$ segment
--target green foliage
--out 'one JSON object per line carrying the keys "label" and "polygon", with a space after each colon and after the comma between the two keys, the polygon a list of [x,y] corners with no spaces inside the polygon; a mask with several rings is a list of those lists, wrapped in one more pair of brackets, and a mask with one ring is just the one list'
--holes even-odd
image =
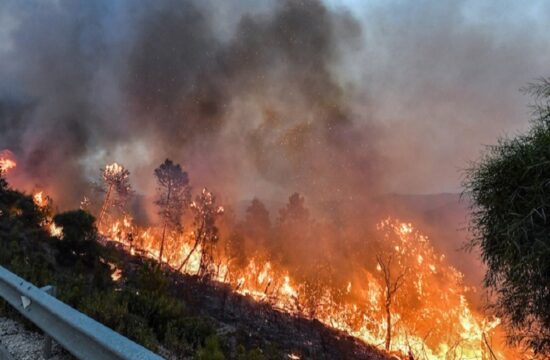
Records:
{"label": "green foliage", "polygon": [[265,360],[266,358],[263,354],[260,349],[254,349],[250,350],[247,352],[244,346],[240,345],[237,350],[237,354],[236,359],[239,360]]}
{"label": "green foliage", "polygon": [[10,189],[4,179],[0,177],[2,180],[0,186],[0,228],[3,232],[13,230],[20,230],[27,233],[40,231],[40,224],[43,223],[45,215],[35,203],[32,197]]}
{"label": "green foliage", "polygon": [[128,280],[129,284],[130,285],[149,293],[154,296],[164,293],[168,290],[169,282],[168,277],[161,267],[157,266],[157,264],[151,261],[145,261],[141,267],[137,271],[136,276],[130,276]]}
{"label": "green foliage", "polygon": [[128,310],[132,313],[136,314],[146,319],[148,325],[158,334],[159,340],[163,341],[167,330],[167,327],[171,320],[186,316],[182,303],[174,298],[165,294],[156,296],[156,297],[146,291],[135,293],[128,292],[129,303]]}
{"label": "green foliage", "polygon": [[195,350],[203,346],[206,339],[215,334],[214,326],[205,319],[196,317],[187,317],[183,318],[175,319],[168,323],[165,338],[165,345],[179,357],[187,357],[194,354]]}
{"label": "green foliage", "polygon": [[106,291],[101,291],[84,298],[78,309],[110,328],[125,335],[131,339],[151,349],[155,350],[158,346],[158,342],[155,331],[149,325],[147,319],[130,311],[128,301],[124,293],[120,292]]}
{"label": "green foliage", "polygon": [[207,338],[205,342],[205,346],[198,349],[194,359],[198,360],[224,360],[225,357],[220,347],[219,339],[216,335],[212,335]]}
{"label": "green foliage", "polygon": [[79,209],[80,210],[69,211],[55,215],[53,219],[55,223],[63,228],[63,236],[64,240],[78,242],[86,242],[95,240],[97,236],[97,231],[95,227],[95,219],[91,214]]}
{"label": "green foliage", "polygon": [[496,314],[506,321],[510,329],[510,340],[526,344],[539,354],[550,355],[550,106],[550,82],[544,81],[529,86],[527,90],[535,96],[538,102],[534,113],[536,117],[529,132],[513,139],[501,139],[497,145],[490,148],[483,158],[469,170],[465,186],[473,200],[472,227],[474,237],[470,245],[480,247],[484,262],[489,266],[484,283],[498,294],[494,307]]}
{"label": "green foliage", "polygon": [[34,203],[32,197],[10,189],[3,178],[0,191],[0,264],[17,273],[38,285],[45,285],[53,278],[52,274],[54,265],[48,250],[48,234],[40,227],[44,220],[44,215]]}
{"label": "green foliage", "polygon": [[63,229],[63,237],[62,241],[57,241],[56,246],[59,251],[57,259],[60,264],[67,266],[75,266],[77,262],[81,261],[87,266],[95,267],[101,251],[99,244],[95,241],[97,237],[97,231],[95,227],[95,217],[82,210],[75,210],[55,215],[53,219],[54,223]]}

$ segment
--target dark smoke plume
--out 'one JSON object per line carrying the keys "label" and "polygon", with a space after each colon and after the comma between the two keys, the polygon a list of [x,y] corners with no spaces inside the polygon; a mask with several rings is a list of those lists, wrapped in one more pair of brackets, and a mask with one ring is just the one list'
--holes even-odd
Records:
{"label": "dark smoke plume", "polygon": [[[384,192],[427,193],[458,190],[460,169],[478,156],[482,144],[494,143],[497,136],[523,128],[529,113],[517,89],[536,77],[547,75],[550,58],[550,8],[544,1],[525,3],[483,1],[358,1],[348,10],[332,5],[340,1],[242,0],[238,3],[213,0],[165,0],[138,2],[131,0],[53,0],[33,1],[5,0],[0,2],[0,150],[11,149],[19,164],[9,175],[10,184],[30,191],[37,186],[53,197],[60,210],[77,206],[104,165],[116,161],[128,168],[140,201],[133,215],[141,219],[156,213],[150,198],[156,192],[153,171],[167,157],[183,165],[195,190],[208,185],[225,205],[257,196],[267,203],[273,216],[294,191],[304,195],[313,217],[328,213],[338,226],[315,233],[329,251],[302,236],[288,251],[300,260],[318,251],[332,254],[338,269],[351,268],[349,258],[363,259],[354,246],[368,238],[365,207],[376,222],[383,216],[399,214],[392,206],[377,206],[365,199]],[[459,248],[463,235],[455,231],[465,219],[442,206],[429,212],[428,221],[444,244],[441,249]],[[414,213],[421,213],[420,199],[412,198]]]}
{"label": "dark smoke plume", "polygon": [[460,170],[479,155],[481,144],[491,144],[502,133],[513,133],[527,124],[527,101],[517,90],[534,78],[547,75],[549,18],[548,4],[542,1],[525,4],[463,1],[445,2],[429,0],[411,3],[376,1],[350,5],[348,10],[331,5],[339,1],[241,1],[237,4],[217,1],[118,1],[6,1],[0,2],[0,148],[11,148],[20,162],[19,172],[40,181],[54,195],[63,189],[65,206],[72,206],[103,164],[117,160],[131,169],[138,192],[153,192],[152,169],[168,156],[187,167],[194,185],[216,187],[230,198],[282,197],[296,190],[318,200],[357,198],[377,192],[422,192],[459,191]]}
{"label": "dark smoke plume", "polygon": [[218,32],[208,6],[190,1],[160,1],[138,8],[131,3],[61,1],[55,4],[25,7],[14,2],[5,5],[3,10],[17,22],[11,33],[11,49],[2,55],[13,69],[3,90],[7,95],[1,97],[1,145],[15,152],[21,163],[20,170],[50,189],[53,194],[64,192],[62,199],[74,205],[88,182],[105,162],[120,161],[136,175],[137,189],[147,193],[153,185],[151,171],[166,155],[184,164],[196,186],[211,185],[232,198],[250,197],[256,193],[284,196],[296,190],[321,200],[354,196],[376,186],[374,171],[379,159],[369,140],[373,133],[355,120],[348,97],[332,68],[339,61],[346,46],[358,46],[361,36],[360,26],[347,12],[330,10],[318,1],[287,2],[262,8],[235,10],[233,25],[226,26],[229,35]]}

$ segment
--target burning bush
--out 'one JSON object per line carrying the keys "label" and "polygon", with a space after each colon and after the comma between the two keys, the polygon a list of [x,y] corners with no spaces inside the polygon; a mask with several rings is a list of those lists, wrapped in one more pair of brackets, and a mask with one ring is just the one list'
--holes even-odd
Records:
{"label": "burning bush", "polygon": [[[187,312],[183,299],[174,297],[168,275],[153,261],[138,258],[136,263],[130,262],[122,254],[111,247],[98,244],[94,217],[82,210],[71,211],[55,215],[53,221],[63,228],[61,238],[52,237],[44,219],[45,214],[32,197],[8,188],[7,183],[3,181],[0,190],[0,265],[5,266],[38,286],[55,285],[60,299],[124,335],[153,350],[158,350],[161,344],[179,358],[203,355],[210,345],[206,340],[216,338],[215,327],[210,319]],[[19,316],[1,301],[0,310],[1,315]],[[115,279],[111,276],[115,269],[124,269],[124,279]],[[228,351],[225,347],[223,355]]]}

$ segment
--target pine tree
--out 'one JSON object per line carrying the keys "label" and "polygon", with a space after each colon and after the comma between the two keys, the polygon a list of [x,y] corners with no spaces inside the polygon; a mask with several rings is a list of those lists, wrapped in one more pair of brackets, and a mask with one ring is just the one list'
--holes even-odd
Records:
{"label": "pine tree", "polygon": [[105,215],[108,211],[109,207],[113,206],[117,207],[123,211],[130,197],[133,193],[129,180],[130,173],[124,166],[120,165],[115,162],[114,164],[108,165],[103,169],[101,169],[101,175],[103,183],[100,188],[106,194],[104,198],[98,219],[97,227],[100,228]]}
{"label": "pine tree", "polygon": [[167,158],[159,167],[155,169],[154,173],[157,179],[158,187],[158,198],[155,203],[159,208],[159,215],[163,223],[163,227],[159,255],[159,262],[162,262],[166,233],[167,230],[173,230],[179,232],[183,230],[182,222],[182,217],[190,201],[190,191],[189,180],[187,172],[183,171],[179,164],[175,164]]}

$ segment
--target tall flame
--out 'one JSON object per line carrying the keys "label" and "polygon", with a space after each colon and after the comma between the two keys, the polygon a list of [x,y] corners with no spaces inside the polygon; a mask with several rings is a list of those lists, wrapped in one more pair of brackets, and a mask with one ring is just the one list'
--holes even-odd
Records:
{"label": "tall flame", "polygon": [[[387,218],[378,225],[378,230],[384,239],[396,243],[392,248],[400,265],[412,267],[401,294],[396,295],[395,304],[391,314],[391,321],[393,329],[391,350],[405,354],[411,351],[417,359],[440,360],[454,358],[491,359],[505,359],[507,350],[500,345],[490,343],[501,332],[499,318],[487,318],[481,313],[473,309],[467,299],[468,287],[463,284],[463,275],[447,263],[444,255],[437,254],[426,236],[417,232],[412,225]],[[250,259],[244,267],[237,267],[224,257],[215,264],[214,280],[230,284],[236,292],[270,304],[277,309],[299,316],[314,318],[327,325],[373,344],[383,347],[386,330],[385,315],[383,309],[385,289],[380,277],[380,265],[373,272],[364,267],[362,278],[348,280],[342,289],[325,285],[317,294],[313,302],[307,288],[308,284],[294,278],[288,270],[277,266],[271,261],[259,257]],[[158,258],[159,230],[154,228],[140,229],[132,224],[132,218],[126,217],[111,223],[108,231],[102,235],[128,246],[132,252],[137,250],[152,258]],[[193,250],[192,232],[173,239],[177,245],[167,249],[163,260],[175,268]],[[200,247],[195,249],[182,272],[196,275],[199,271],[201,251]],[[131,233],[131,245],[127,240]]]}
{"label": "tall flame", "polygon": [[[473,308],[467,299],[469,288],[463,284],[463,275],[447,263],[445,256],[437,253],[427,237],[415,230],[412,224],[386,218],[376,226],[380,237],[387,244],[396,265],[407,270],[403,289],[396,293],[390,316],[392,328],[392,352],[404,354],[413,353],[415,359],[439,360],[448,359],[509,359],[509,350],[493,340],[502,333],[499,318],[488,318]],[[387,329],[387,321],[384,306],[387,292],[382,277],[384,268],[379,263],[375,266],[362,268],[357,277],[345,281],[342,286],[323,284],[312,294],[309,283],[294,277],[292,272],[262,256],[253,257],[243,266],[237,266],[221,253],[214,265],[213,280],[230,284],[236,292],[262,302],[268,303],[275,308],[293,315],[315,319],[331,327],[383,348]],[[154,227],[142,228],[136,226],[130,216],[125,215],[118,219],[111,219],[100,233],[104,238],[121,243],[133,254],[137,252],[157,260],[159,254],[160,230]],[[162,260],[176,269],[189,254],[188,261],[181,271],[188,274],[195,274],[199,272],[202,250],[200,246],[193,248],[193,231],[183,234],[171,234]],[[32,195],[37,206],[44,207],[48,205],[48,198],[42,190]],[[45,225],[53,236],[62,237],[62,230],[50,221]],[[112,279],[118,280],[121,272],[115,268]]]}
{"label": "tall flame", "polygon": [[7,172],[17,166],[16,162],[13,160],[8,158],[0,157],[0,172]]}

